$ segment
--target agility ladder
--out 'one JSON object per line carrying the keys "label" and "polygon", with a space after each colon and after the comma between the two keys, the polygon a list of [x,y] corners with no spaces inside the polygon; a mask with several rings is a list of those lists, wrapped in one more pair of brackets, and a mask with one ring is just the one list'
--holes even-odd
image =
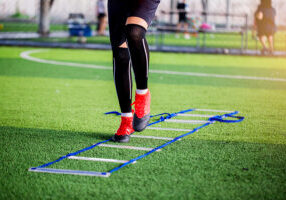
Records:
{"label": "agility ladder", "polygon": [[[238,111],[227,111],[204,109],[190,109],[172,113],[163,113],[156,115],[151,116],[151,118],[156,117],[161,117],[156,121],[148,124],[150,130],[151,129],[182,131],[186,131],[186,129],[159,128],[149,126],[164,122],[188,123],[197,124],[203,124],[191,130],[187,130],[188,132],[174,138],[161,137],[147,136],[136,135],[132,135],[132,137],[145,138],[157,139],[168,140],[168,142],[154,148],[136,147],[130,146],[114,145],[104,144],[112,140],[110,139],[99,142],[90,146],[72,153],[70,153],[57,159],[57,160],[35,167],[29,168],[29,171],[34,172],[52,173],[59,174],[67,174],[88,176],[109,177],[113,173],[131,164],[133,164],[137,161],[153,153],[161,150],[165,147],[181,139],[198,131],[203,128],[212,124],[216,122],[229,123],[236,123],[240,122],[245,118],[240,116],[236,116],[238,113]],[[108,162],[123,163],[107,172],[85,171],[64,169],[46,168],[65,159],[71,159],[84,160],[106,162]],[[139,150],[146,151],[148,152],[130,160],[121,160],[98,158],[80,157],[76,155],[92,149],[96,147],[102,147],[110,147],[117,148]],[[214,116],[210,115],[190,114],[186,114],[193,111],[197,111],[220,112],[230,112],[222,115],[216,115]],[[190,116],[205,117],[209,117],[208,120],[183,120],[173,119],[177,116],[182,116],[186,117]],[[119,112],[113,111],[104,113],[108,115],[110,114],[121,115]],[[235,118],[233,119],[227,119],[225,118]]]}

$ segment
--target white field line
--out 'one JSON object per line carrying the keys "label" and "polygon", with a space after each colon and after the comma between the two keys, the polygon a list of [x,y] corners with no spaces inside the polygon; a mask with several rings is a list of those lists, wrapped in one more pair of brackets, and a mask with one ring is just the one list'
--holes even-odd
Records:
{"label": "white field line", "polygon": [[[150,151],[154,148],[139,147],[132,146],[114,145],[105,144],[101,144],[97,146],[105,147],[116,148],[123,149],[138,150],[146,151]],[[157,150],[159,151],[162,149]]]}
{"label": "white field line", "polygon": [[202,120],[184,120],[172,119],[168,119],[164,121],[167,121],[165,122],[178,123],[193,124],[203,124],[208,122],[210,121]]}
{"label": "white field line", "polygon": [[189,117],[212,117],[215,115],[209,115],[195,114],[178,114],[178,116]]}
{"label": "white field line", "polygon": [[[71,156],[69,157],[68,158],[68,159],[83,160],[88,161],[103,162],[118,163],[125,163],[130,161],[128,160],[121,160],[111,159],[99,158],[87,157]],[[133,164],[137,163],[136,162],[136,161],[132,163]]]}
{"label": "white field line", "polygon": [[153,127],[147,127],[146,129],[153,130],[157,130],[168,131],[172,131],[185,132],[189,132],[193,130],[189,129],[181,129],[171,128],[167,128]]}
{"label": "white field line", "polygon": [[174,138],[167,137],[163,137],[151,136],[135,135],[131,135],[131,137],[136,138],[149,139],[153,139],[157,140],[155,139],[160,140],[173,140]]}
{"label": "white field line", "polygon": [[150,70],[150,72],[160,74],[177,75],[189,76],[204,77],[222,78],[228,79],[232,79],[249,80],[256,80],[273,81],[286,82],[286,79],[281,78],[263,77],[248,76],[236,75],[232,75],[214,74],[204,73],[186,72],[166,71],[164,70]]}
{"label": "white field line", "polygon": [[37,168],[35,169],[29,169],[29,171],[34,172],[50,173],[59,174],[69,174],[74,175],[91,176],[108,177],[111,175],[107,171],[105,175],[100,172],[88,171],[73,170],[63,169],[46,168]]}
{"label": "white field line", "polygon": [[[161,74],[176,75],[188,76],[205,77],[221,78],[230,79],[251,80],[258,80],[271,81],[286,82],[286,79],[281,78],[263,77],[248,76],[236,75],[231,75],[213,74],[205,73],[185,72],[170,71],[164,70],[150,70],[151,73]],[[84,64],[68,62],[57,61],[41,59],[30,56],[30,54],[47,51],[49,50],[31,50],[29,51],[25,51],[20,54],[21,58],[35,62],[49,64],[67,66],[73,67],[88,68],[98,69],[107,70],[112,70],[112,68],[103,66],[88,64]]]}
{"label": "white field line", "polygon": [[101,69],[108,70],[112,70],[112,68],[110,67],[101,66],[89,64],[82,64],[78,63],[64,62],[58,61],[48,60],[37,58],[30,56],[30,54],[44,52],[49,51],[47,50],[29,50],[31,51],[27,51],[23,52],[20,54],[21,58],[32,61],[40,63],[50,64],[57,65],[68,66],[73,67],[86,68]]}

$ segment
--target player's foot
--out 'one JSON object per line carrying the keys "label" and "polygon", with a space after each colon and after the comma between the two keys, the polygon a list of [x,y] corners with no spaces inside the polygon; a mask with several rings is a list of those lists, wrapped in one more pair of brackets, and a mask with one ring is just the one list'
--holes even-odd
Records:
{"label": "player's foot", "polygon": [[119,128],[116,133],[112,138],[112,141],[122,143],[128,143],[130,140],[130,136],[133,132],[134,134],[134,130],[132,126],[133,116],[131,117],[121,117],[121,123]]}
{"label": "player's foot", "polygon": [[144,130],[147,126],[149,122],[150,118],[150,111],[151,95],[149,90],[147,88],[147,92],[144,94],[139,94],[136,92],[135,98],[135,102],[132,104],[135,104],[135,111],[133,119],[133,127],[135,131],[140,132]]}

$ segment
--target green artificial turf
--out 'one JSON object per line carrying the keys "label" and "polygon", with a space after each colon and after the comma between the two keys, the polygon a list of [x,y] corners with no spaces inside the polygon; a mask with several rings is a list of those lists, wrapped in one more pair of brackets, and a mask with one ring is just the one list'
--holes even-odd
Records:
{"label": "green artificial turf", "polygon": [[[190,108],[202,108],[228,110],[238,110],[245,120],[236,124],[215,123],[139,161],[114,173],[108,178],[91,177],[37,173],[28,172],[28,168],[37,166],[111,137],[118,127],[121,118],[114,116],[105,116],[104,111],[119,110],[112,75],[111,51],[101,51],[54,49],[32,54],[33,57],[49,60],[108,66],[110,70],[91,69],[38,63],[20,58],[20,53],[34,48],[22,48],[0,47],[0,54],[0,199],[256,199],[286,199],[286,193],[286,134],[285,116],[286,112],[286,82],[254,80],[230,79],[169,75],[150,73],[149,86],[152,93],[151,113],[155,114],[165,112],[174,112]],[[186,72],[282,78],[286,79],[286,58],[243,57],[239,56],[174,54],[168,53],[151,53],[151,69]],[[118,165],[109,163],[97,163],[85,161],[65,160],[51,167],[56,168],[101,171],[107,171]],[[137,151],[112,149],[100,147],[79,155],[86,156],[129,160],[141,154]],[[163,141],[133,138],[129,146],[154,147],[164,143]],[[172,137],[179,136],[179,132],[146,130],[141,135],[150,135]],[[156,127],[193,128],[195,125],[163,123]]]}
{"label": "green artificial turf", "polygon": [[[38,25],[39,24],[30,22],[31,23],[23,22],[8,22],[4,21],[4,22],[0,20],[0,24],[3,24],[3,28],[0,30],[0,34],[2,32],[37,32],[38,30]],[[50,29],[52,31],[66,31],[67,29],[67,25],[63,24],[51,24]]]}

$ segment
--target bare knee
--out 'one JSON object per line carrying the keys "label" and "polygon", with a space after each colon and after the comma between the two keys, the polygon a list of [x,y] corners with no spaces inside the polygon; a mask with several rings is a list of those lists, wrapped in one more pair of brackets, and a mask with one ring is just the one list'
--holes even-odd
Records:
{"label": "bare knee", "polygon": [[138,25],[142,27],[146,30],[148,29],[148,24],[144,19],[139,17],[131,16],[132,17],[128,17],[126,21],[126,25],[133,24]]}
{"label": "bare knee", "polygon": [[127,42],[123,42],[119,47],[120,48],[127,48]]}

